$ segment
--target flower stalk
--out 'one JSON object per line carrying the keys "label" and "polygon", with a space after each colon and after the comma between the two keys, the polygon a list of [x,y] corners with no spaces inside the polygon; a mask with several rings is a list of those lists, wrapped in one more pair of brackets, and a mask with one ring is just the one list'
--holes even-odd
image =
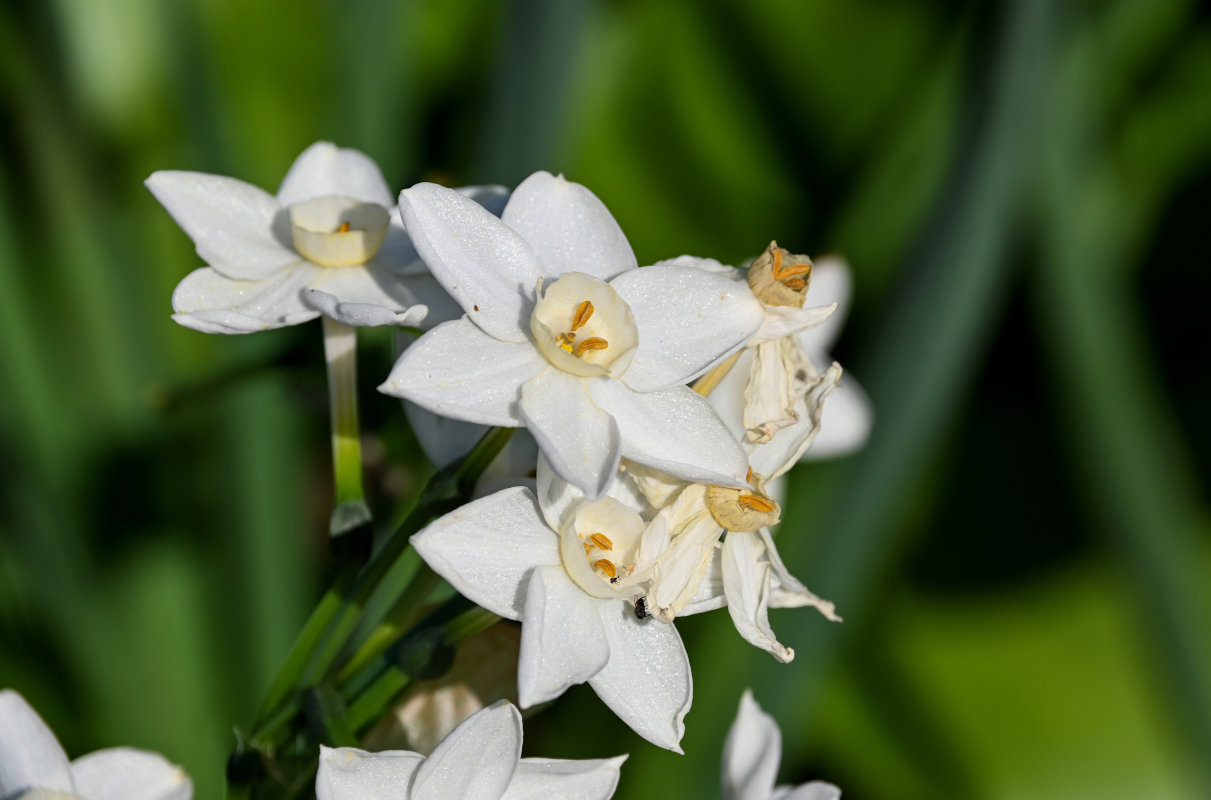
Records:
{"label": "flower stalk", "polygon": [[370,522],[370,514],[364,495],[357,398],[356,329],[325,316],[322,319],[325,355],[327,364],[335,493],[335,505],[330,524],[330,534],[335,538]]}
{"label": "flower stalk", "polygon": [[[438,472],[430,480],[417,505],[369,563],[360,572],[351,561],[341,567],[333,584],[312,613],[263,703],[254,724],[251,738],[257,747],[278,740],[300,709],[302,689],[318,684],[329,673],[360,624],[373,624],[378,621],[362,619],[362,611],[381,587],[395,587],[401,596],[410,594],[410,583],[396,579],[408,569],[404,563],[410,536],[434,518],[457,507],[469,499],[476,481],[513,435],[513,428],[495,428],[488,431],[462,461]],[[417,583],[414,596],[417,606],[424,600]],[[382,647],[382,639],[375,639],[374,647]]]}
{"label": "flower stalk", "polygon": [[455,595],[435,610],[429,616],[392,646],[370,669],[373,677],[356,681],[343,693],[349,705],[345,722],[349,730],[359,732],[380,718],[398,695],[414,681],[427,679],[442,674],[449,665],[459,644],[492,626],[502,618],[459,595]]}

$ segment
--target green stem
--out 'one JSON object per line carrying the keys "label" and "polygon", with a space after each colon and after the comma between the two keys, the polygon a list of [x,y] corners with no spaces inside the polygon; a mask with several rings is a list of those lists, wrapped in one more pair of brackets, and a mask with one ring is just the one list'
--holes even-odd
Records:
{"label": "green stem", "polygon": [[426,563],[422,563],[396,602],[367,636],[365,641],[339,672],[336,682],[343,687],[349,680],[377,658],[390,647],[391,643],[399,639],[418,615],[420,606],[442,580]]}
{"label": "green stem", "polygon": [[356,329],[323,316],[322,321],[328,374],[333,462],[335,486],[335,507],[332,517],[330,532],[334,537],[370,522],[370,514],[364,499],[357,396]]}
{"label": "green stem", "polygon": [[343,568],[332,585],[319,602],[296,640],[289,655],[267,693],[257,714],[253,729],[252,736],[257,739],[267,733],[269,717],[281,718],[275,712],[288,695],[299,686],[301,677],[324,638],[332,622],[345,604],[347,596],[355,584],[357,569],[351,562]]}
{"label": "green stem", "polygon": [[496,624],[500,617],[456,595],[432,613],[415,628],[403,637],[366,672],[378,672],[371,680],[354,679],[352,686],[365,685],[363,690],[347,690],[343,693],[349,703],[345,721],[351,731],[360,732],[380,717],[398,695],[414,681],[434,678],[445,672],[453,658],[453,651],[461,643]]}
{"label": "green stem", "polygon": [[334,583],[313,612],[259,710],[252,736],[258,743],[277,738],[277,731],[297,715],[301,700],[298,690],[315,682],[317,676],[324,676],[343,650],[360,622],[370,624],[374,621],[361,619],[362,611],[379,587],[401,586],[409,569],[405,559],[409,537],[437,516],[458,507],[469,497],[478,478],[510,439],[514,428],[493,428],[487,432],[462,461],[438,472],[430,480],[418,504],[358,577],[354,562],[344,562]]}

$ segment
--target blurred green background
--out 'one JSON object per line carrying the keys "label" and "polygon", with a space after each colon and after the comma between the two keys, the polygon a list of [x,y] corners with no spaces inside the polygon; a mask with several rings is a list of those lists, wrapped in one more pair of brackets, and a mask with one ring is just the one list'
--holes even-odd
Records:
{"label": "blurred green background", "polygon": [[[189,169],[235,176],[273,191],[297,153],[319,138],[368,151],[397,189],[422,179],[511,185],[540,167],[589,185],[615,213],[643,263],[686,253],[740,262],[774,238],[796,252],[844,252],[856,271],[854,310],[835,355],[871,393],[878,420],[861,454],[796,470],[779,542],[788,565],[847,619],[838,627],[807,611],[775,611],[772,624],[799,656],[786,667],[740,641],[723,612],[682,620],[697,687],[681,758],[633,736],[582,686],[527,723],[527,756],[594,757],[630,751],[618,797],[716,797],[722,740],[747,685],[784,729],[783,781],[832,780],[853,798],[1205,798],[1211,795],[1211,621],[1207,475],[1211,467],[1211,344],[1204,306],[1211,289],[1205,242],[1211,198],[1211,13],[1181,0],[1096,2],[682,1],[8,0],[0,10],[0,466],[0,684],[21,690],[74,755],[121,743],[157,749],[188,768],[201,798],[219,797],[234,725],[245,725],[327,579],[324,536],[332,491],[319,325],[243,337],[206,336],[172,324],[168,299],[176,282],[200,263],[190,243],[140,184],[155,169]],[[425,477],[396,401],[373,392],[391,365],[385,332],[363,336],[362,402],[371,493],[382,518]]]}

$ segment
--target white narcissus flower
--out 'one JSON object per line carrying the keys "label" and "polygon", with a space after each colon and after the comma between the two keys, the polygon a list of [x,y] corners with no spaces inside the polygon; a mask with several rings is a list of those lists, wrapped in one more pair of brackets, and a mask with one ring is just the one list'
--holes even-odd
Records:
{"label": "white narcissus flower", "polygon": [[628,241],[602,202],[584,187],[539,171],[514,190],[500,220],[456,192],[431,184],[418,184],[399,195],[400,213],[413,243],[434,276],[460,304],[467,316],[434,328],[405,352],[380,390],[405,398],[441,415],[486,425],[528,427],[557,472],[593,497],[602,495],[622,456],[693,481],[742,486],[747,464],[743,451],[709,404],[683,384],[747,342],[761,325],[765,315],[750,291],[726,278],[686,266],[639,267]]}
{"label": "white narcissus flower", "polygon": [[[755,471],[770,479],[782,474],[798,460],[814,460],[845,455],[861,447],[869,434],[873,416],[869,399],[850,374],[843,377],[828,352],[842,329],[852,292],[850,269],[842,257],[825,255],[812,264],[806,299],[823,307],[835,306],[837,310],[817,325],[800,329],[780,339],[768,336],[775,331],[768,324],[751,347],[744,350],[733,367],[708,396],[712,404],[737,437],[743,441]],[[683,257],[671,263],[690,263],[730,270],[710,260]],[[793,310],[777,306],[767,308],[772,314],[785,315]],[[744,272],[734,272],[742,280]]]}
{"label": "white narcissus flower", "polygon": [[520,757],[522,745],[522,720],[518,710],[503,700],[472,715],[447,736],[428,757],[409,751],[367,752],[356,748],[322,748],[316,782],[316,800],[540,800],[604,800],[613,796],[625,756],[596,760],[568,760]]}
{"label": "white narcissus flower", "polygon": [[122,747],[100,750],[69,762],[53,732],[20,694],[12,690],[0,691],[0,800],[189,800],[193,795],[192,783],[184,772],[158,754],[136,749]]}
{"label": "white narcissus flower", "polygon": [[427,564],[465,596],[493,613],[523,623],[518,673],[518,696],[522,709],[554,699],[574,684],[587,682],[614,713],[646,740],[677,753],[692,696],[692,681],[687,654],[675,627],[646,616],[643,606],[637,605],[650,563],[642,541],[646,524],[635,510],[611,495],[591,502],[547,503],[542,469],[539,480],[542,508],[527,488],[510,488],[473,502],[441,518],[411,538],[412,543]]}
{"label": "white narcissus flower", "polygon": [[746,690],[741,700],[739,710],[725,743],[722,773],[722,792],[724,800],[840,800],[840,789],[831,784],[815,781],[797,786],[775,786],[781,755],[781,734],[775,720],[761,709],[752,696],[751,691]]}
{"label": "white narcissus flower", "polygon": [[158,171],[145,184],[194,242],[207,267],[197,269],[181,281],[173,295],[174,319],[184,326],[209,333],[244,333],[298,324],[324,315],[350,326],[418,325],[427,309],[405,283],[420,270],[419,260],[396,214],[391,192],[374,160],[360,152],[320,141],[301,153],[285,176],[276,197],[253,185],[228,177],[185,171]]}

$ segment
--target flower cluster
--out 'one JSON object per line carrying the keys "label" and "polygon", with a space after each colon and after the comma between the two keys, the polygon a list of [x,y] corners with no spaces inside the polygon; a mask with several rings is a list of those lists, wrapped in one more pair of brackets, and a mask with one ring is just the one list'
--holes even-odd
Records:
{"label": "flower cluster", "polygon": [[[527,438],[503,472],[503,489],[482,495],[426,525],[410,541],[429,567],[475,604],[521,625],[516,694],[522,709],[553,700],[574,684],[585,683],[641,737],[678,753],[693,692],[689,660],[674,623],[678,617],[726,607],[740,636],[785,663],[795,656],[769,626],[769,608],[809,606],[836,622],[833,605],[810,592],[783,564],[771,530],[780,519],[778,478],[811,452],[845,453],[863,441],[871,418],[863,393],[827,355],[847,296],[846,267],[836,257],[814,262],[771,243],[746,269],[687,255],[641,267],[621,227],[589,189],[545,172],[534,173],[511,192],[499,187],[447,188],[426,182],[404,190],[395,202],[377,165],[359,152],[319,142],[297,158],[275,196],[237,180],[195,173],[157,172],[147,185],[192,239],[207,266],[184,278],[172,299],[178,323],[206,332],[243,333],[326,317],[325,337],[340,327],[346,361],[354,340],[348,326],[417,327],[379,391],[404,399],[419,438],[442,464],[466,452],[481,426],[526,429]],[[590,763],[520,760],[521,720],[515,708],[497,703],[466,721],[426,759],[415,753],[324,750],[316,783],[319,796],[610,796],[622,758]],[[727,789],[729,796],[832,796],[828,788],[770,795],[778,747],[767,743],[757,765],[759,789]],[[746,695],[732,739],[748,728],[777,732]],[[356,437],[356,413],[338,430],[334,398],[334,439]],[[452,765],[469,757],[483,769],[459,772]],[[747,759],[729,738],[729,764]]]}

